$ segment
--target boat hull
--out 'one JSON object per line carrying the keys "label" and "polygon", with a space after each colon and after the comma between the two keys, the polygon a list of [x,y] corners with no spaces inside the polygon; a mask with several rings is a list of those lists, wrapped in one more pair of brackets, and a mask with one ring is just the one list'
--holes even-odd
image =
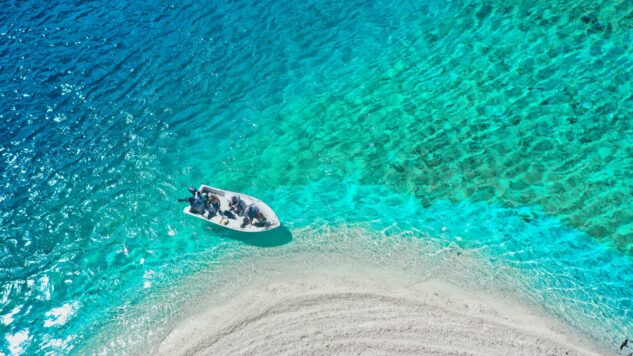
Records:
{"label": "boat hull", "polygon": [[247,206],[252,204],[258,207],[266,219],[266,223],[249,224],[245,227],[241,227],[244,217],[235,214],[235,219],[228,218],[221,214],[217,214],[209,219],[206,214],[203,215],[191,212],[189,205],[183,209],[184,213],[224,228],[245,233],[254,233],[268,231],[278,228],[281,224],[275,213],[267,204],[256,198],[246,194],[238,193],[225,190],[205,185],[201,185],[199,191],[203,193],[211,193],[217,195],[220,201],[220,211],[223,212],[229,210],[229,202],[232,196],[238,195],[246,204]]}

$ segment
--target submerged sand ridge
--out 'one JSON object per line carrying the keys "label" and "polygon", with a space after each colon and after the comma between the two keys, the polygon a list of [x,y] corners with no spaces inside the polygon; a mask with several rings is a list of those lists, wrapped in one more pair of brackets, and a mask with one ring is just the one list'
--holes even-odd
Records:
{"label": "submerged sand ridge", "polygon": [[467,289],[435,279],[420,279],[415,270],[394,269],[352,256],[321,253],[312,255],[299,254],[288,258],[259,258],[254,265],[243,265],[234,271],[236,275],[248,275],[243,284],[233,280],[234,292],[226,298],[201,297],[196,304],[162,341],[158,347],[159,354],[169,355],[302,354],[438,354],[589,355],[602,353],[559,322],[506,298]]}

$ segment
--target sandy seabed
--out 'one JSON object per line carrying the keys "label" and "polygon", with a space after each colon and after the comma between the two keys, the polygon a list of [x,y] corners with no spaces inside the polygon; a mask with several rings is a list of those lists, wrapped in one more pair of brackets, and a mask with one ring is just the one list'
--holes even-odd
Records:
{"label": "sandy seabed", "polygon": [[450,354],[501,355],[581,355],[604,354],[597,347],[555,319],[504,296],[497,296],[431,278],[420,281],[415,271],[393,269],[343,255],[295,256],[288,258],[267,258],[233,271],[235,276],[249,275],[242,285],[240,278],[232,279],[230,295],[201,297],[158,346],[158,353],[166,355],[299,355],[348,354],[394,355],[409,354],[421,355]]}

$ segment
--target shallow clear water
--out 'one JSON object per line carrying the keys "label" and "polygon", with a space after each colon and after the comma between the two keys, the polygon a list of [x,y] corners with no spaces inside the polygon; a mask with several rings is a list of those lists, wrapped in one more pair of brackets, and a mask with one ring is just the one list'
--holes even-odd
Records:
{"label": "shallow clear water", "polygon": [[[380,237],[387,228],[473,253],[521,294],[608,346],[631,331],[633,228],[633,168],[632,79],[633,3],[625,1],[539,2],[528,4],[471,1],[378,3],[309,1],[298,4],[244,1],[137,4],[118,2],[25,2],[3,6],[0,15],[0,353],[66,352],[104,341],[96,336],[149,296],[168,294],[169,287],[199,271],[223,267],[210,263],[256,245],[292,244],[310,237],[304,234],[324,222],[342,231],[355,224],[368,224]],[[186,196],[186,185],[203,183],[260,196],[276,210],[292,238],[265,242],[229,239],[182,214],[174,199]],[[337,240],[319,239],[321,249]]]}

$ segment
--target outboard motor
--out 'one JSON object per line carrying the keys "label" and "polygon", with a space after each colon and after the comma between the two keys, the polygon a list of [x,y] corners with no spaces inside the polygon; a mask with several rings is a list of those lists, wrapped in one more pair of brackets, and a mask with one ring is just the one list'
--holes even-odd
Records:
{"label": "outboard motor", "polygon": [[195,196],[195,195],[197,191],[197,189],[195,187],[191,186],[190,187],[189,185],[188,190],[191,194]]}

